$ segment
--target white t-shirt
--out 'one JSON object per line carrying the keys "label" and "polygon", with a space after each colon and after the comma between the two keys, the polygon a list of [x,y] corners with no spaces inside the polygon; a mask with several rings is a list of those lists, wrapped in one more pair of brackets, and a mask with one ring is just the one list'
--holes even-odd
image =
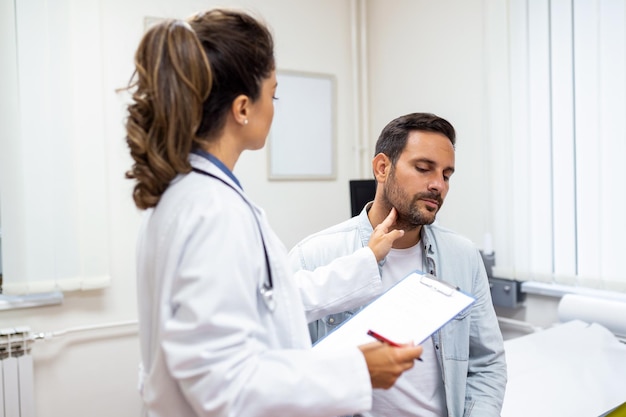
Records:
{"label": "white t-shirt", "polygon": [[[361,415],[368,417],[438,417],[446,415],[445,393],[439,364],[431,337],[422,344],[424,350],[422,356],[423,362],[416,361],[415,366],[400,377],[391,390],[376,389],[374,393],[372,410]],[[423,270],[423,255],[420,243],[412,247],[405,249],[392,249],[387,256],[382,268],[382,280],[385,290],[389,288],[415,270]]]}

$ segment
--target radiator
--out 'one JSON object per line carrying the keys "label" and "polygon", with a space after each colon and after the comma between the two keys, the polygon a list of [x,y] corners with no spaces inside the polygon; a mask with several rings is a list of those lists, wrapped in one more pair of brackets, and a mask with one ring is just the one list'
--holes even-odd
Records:
{"label": "radiator", "polygon": [[29,328],[10,328],[0,329],[0,417],[35,417],[34,406],[34,391],[33,360],[31,354],[33,339]]}

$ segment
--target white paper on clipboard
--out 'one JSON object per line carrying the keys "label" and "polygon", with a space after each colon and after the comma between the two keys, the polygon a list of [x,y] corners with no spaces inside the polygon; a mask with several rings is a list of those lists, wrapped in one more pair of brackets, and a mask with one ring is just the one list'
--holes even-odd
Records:
{"label": "white paper on clipboard", "polygon": [[440,280],[429,274],[415,272],[410,274],[376,299],[332,332],[315,344],[315,349],[351,346],[355,346],[376,341],[366,333],[370,329],[392,341],[403,344],[412,342],[420,344],[460,313],[475,302],[475,298]]}

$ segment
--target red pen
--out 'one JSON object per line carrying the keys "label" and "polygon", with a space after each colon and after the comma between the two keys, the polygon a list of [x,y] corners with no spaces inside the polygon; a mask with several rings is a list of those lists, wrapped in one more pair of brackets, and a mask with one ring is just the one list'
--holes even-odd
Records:
{"label": "red pen", "polygon": [[[371,330],[368,330],[367,334],[370,336],[374,337],[375,339],[379,341],[387,344],[394,347],[400,347],[404,346],[400,344],[390,340],[383,336]],[[423,362],[423,359],[420,357],[416,359]]]}

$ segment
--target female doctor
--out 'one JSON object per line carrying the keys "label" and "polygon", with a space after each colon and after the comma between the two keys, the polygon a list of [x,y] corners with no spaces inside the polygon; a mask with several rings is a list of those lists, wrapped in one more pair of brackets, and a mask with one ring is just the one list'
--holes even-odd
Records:
{"label": "female doctor", "polygon": [[[276,83],[272,36],[264,25],[245,13],[218,9],[196,15],[185,21],[165,21],[152,27],[144,36],[136,52],[131,103],[128,107],[127,141],[134,164],[126,175],[135,181],[133,197],[138,208],[148,210],[139,238],[137,255],[140,335],[142,367],[140,386],[145,415],[158,417],[225,416],[333,416],[359,412],[370,408],[372,388],[389,388],[423,351],[420,346],[391,347],[378,342],[328,353],[311,349],[303,302],[297,288],[301,285],[345,285],[351,279],[368,287],[378,276],[377,259],[383,258],[398,234],[386,230],[394,221],[393,215],[375,235],[376,244],[309,276],[292,277],[288,264],[286,250],[271,229],[262,210],[248,199],[233,171],[241,152],[263,148],[271,124]],[[316,302],[334,302],[321,296]]]}

